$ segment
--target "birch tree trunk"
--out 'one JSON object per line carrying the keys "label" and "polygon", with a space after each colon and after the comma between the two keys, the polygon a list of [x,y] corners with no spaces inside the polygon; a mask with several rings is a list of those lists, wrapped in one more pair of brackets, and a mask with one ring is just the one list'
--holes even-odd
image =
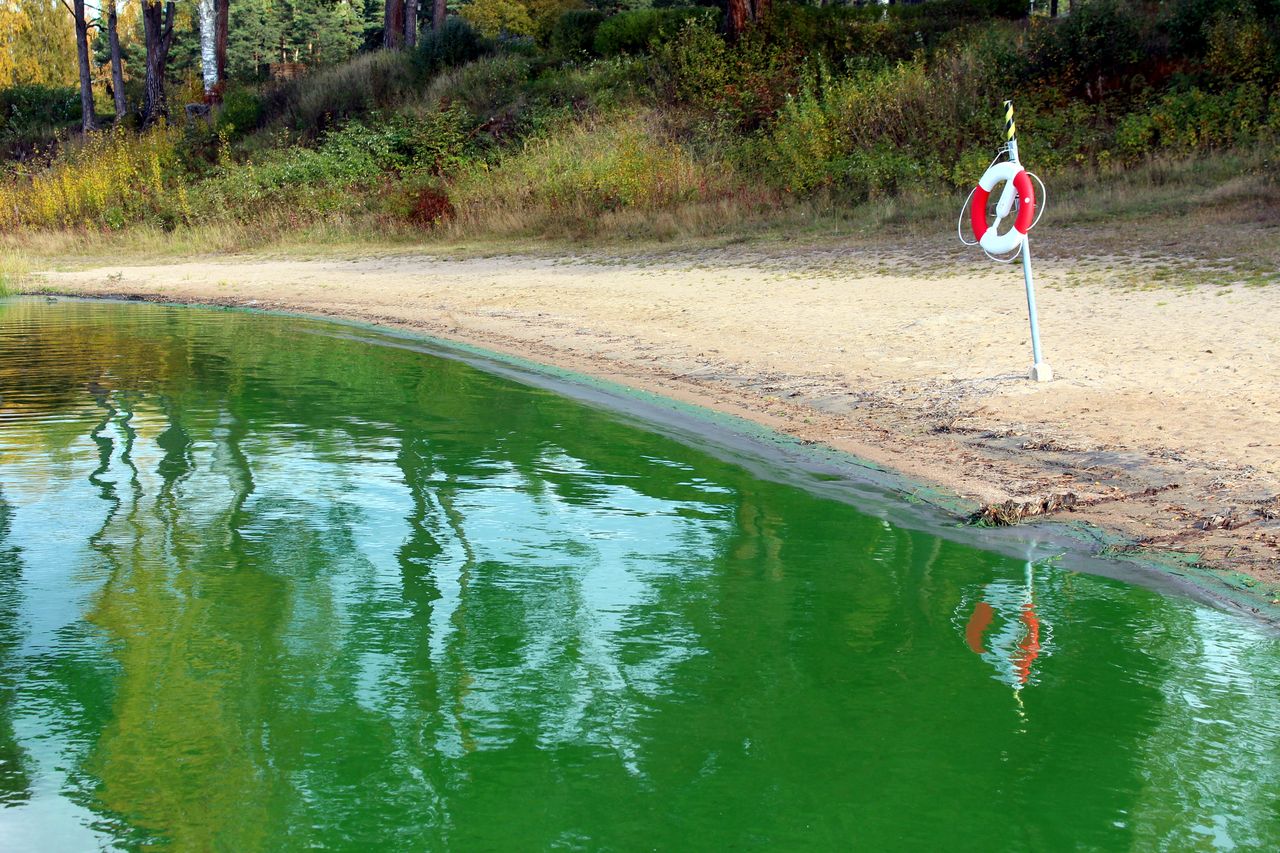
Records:
{"label": "birch tree trunk", "polygon": [[218,82],[216,59],[216,0],[197,0],[196,8],[199,24],[200,56],[203,88],[206,98],[212,95]]}

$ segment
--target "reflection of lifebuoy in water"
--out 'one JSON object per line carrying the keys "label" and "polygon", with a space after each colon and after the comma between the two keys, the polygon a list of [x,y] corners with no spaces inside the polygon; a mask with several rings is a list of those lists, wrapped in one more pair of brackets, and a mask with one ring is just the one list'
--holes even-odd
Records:
{"label": "reflection of lifebuoy in water", "polygon": [[[1042,652],[1041,622],[1036,612],[1032,585],[1029,577],[1027,586],[1023,589],[999,583],[989,584],[983,591],[983,597],[975,603],[965,627],[965,639],[970,650],[997,665],[1003,680],[1008,679],[1016,689],[1030,683],[1034,664]],[[1007,622],[988,637],[998,612],[1006,616]]]}

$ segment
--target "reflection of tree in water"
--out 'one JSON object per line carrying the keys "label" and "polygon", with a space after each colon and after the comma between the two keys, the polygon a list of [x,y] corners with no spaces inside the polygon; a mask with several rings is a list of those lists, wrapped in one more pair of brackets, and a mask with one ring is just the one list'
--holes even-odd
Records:
{"label": "reflection of tree in water", "polygon": [[31,782],[23,750],[15,737],[11,715],[20,673],[11,663],[10,659],[21,639],[21,592],[19,588],[19,579],[21,572],[21,554],[19,548],[10,544],[10,524],[12,510],[0,487],[0,808],[29,800]]}

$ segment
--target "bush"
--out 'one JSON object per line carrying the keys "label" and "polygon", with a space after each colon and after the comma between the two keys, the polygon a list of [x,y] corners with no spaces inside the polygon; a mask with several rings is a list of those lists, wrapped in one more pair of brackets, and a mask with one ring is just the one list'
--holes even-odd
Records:
{"label": "bush", "polygon": [[376,189],[386,178],[397,177],[410,182],[432,180],[457,168],[465,161],[471,141],[472,120],[463,108],[455,107],[419,117],[385,115],[373,127],[355,121],[324,136],[318,148],[288,148],[261,163],[241,165],[226,164],[219,178],[206,184],[199,204],[210,214],[250,221],[261,214],[263,205],[288,205],[303,213],[320,214],[364,204],[357,191]]}
{"label": "bush", "polygon": [[262,99],[255,91],[245,88],[233,88],[224,95],[223,101],[217,115],[215,126],[218,131],[230,137],[242,136],[258,128],[264,112]]}
{"label": "bush", "polygon": [[720,13],[718,9],[703,7],[687,7],[662,9],[640,9],[617,14],[601,23],[596,32],[593,47],[598,55],[607,57],[648,52],[655,43],[668,39],[675,35],[684,23],[691,20],[718,22]]}
{"label": "bush", "polygon": [[[1187,154],[1210,149],[1250,144],[1275,131],[1268,120],[1268,100],[1265,92],[1255,83],[1246,83],[1218,95],[1197,88],[1166,94],[1147,110],[1134,113],[1121,120],[1116,133],[1116,144],[1122,156],[1131,161],[1158,150]],[[1280,97],[1272,97],[1272,113],[1280,106]]]}
{"label": "bush", "polygon": [[571,59],[589,56],[594,53],[594,41],[598,28],[605,19],[603,13],[593,10],[572,10],[562,14],[549,35],[549,48],[558,56]]}
{"label": "bush", "polygon": [[349,118],[397,105],[414,89],[419,80],[413,55],[400,51],[377,51],[359,56],[345,64],[319,70],[269,88],[263,98],[266,123],[280,121],[310,136],[317,135]]}
{"label": "bush", "polygon": [[422,34],[416,52],[417,65],[424,74],[434,74],[444,69],[459,67],[491,52],[493,46],[485,39],[464,19],[458,16],[448,16],[440,31],[431,30]]}
{"label": "bush", "polygon": [[654,209],[715,192],[713,173],[697,163],[679,146],[656,130],[647,116],[633,116],[606,123],[570,124],[549,135],[527,141],[522,149],[504,158],[495,168],[481,167],[464,176],[455,198],[463,215],[484,216],[495,210],[524,211],[535,209],[560,212],[569,217],[588,217],[623,208]]}
{"label": "bush", "polygon": [[64,128],[81,120],[81,108],[78,88],[70,87],[58,87],[33,84],[23,84],[0,89],[0,141],[11,141],[27,138],[51,136],[53,130]]}
{"label": "bush", "polygon": [[65,146],[51,163],[33,173],[17,175],[0,184],[0,227],[57,228],[77,226],[120,228],[132,222],[151,221],[168,228],[191,218],[185,185],[179,180],[177,147],[181,131],[161,125],[138,136],[121,128],[90,133],[77,144]]}
{"label": "bush", "polygon": [[477,118],[488,119],[517,99],[531,75],[532,64],[526,57],[509,55],[496,55],[481,59],[440,75],[428,87],[425,97],[428,105],[460,103]]}
{"label": "bush", "polygon": [[1051,25],[1036,28],[1030,45],[1027,65],[1029,74],[1035,79],[1046,81],[1068,89],[1085,88],[1096,98],[1100,97],[1107,80],[1115,80],[1133,67],[1144,56],[1142,23],[1132,6],[1119,0],[1094,0],[1060,21]]}
{"label": "bush", "polygon": [[489,37],[532,35],[534,31],[534,22],[527,6],[517,0],[471,0],[462,7],[459,14],[480,32]]}
{"label": "bush", "polygon": [[685,21],[675,37],[658,48],[655,54],[654,73],[669,100],[691,106],[713,116],[715,130],[751,130],[763,124],[776,113],[795,86],[802,54],[772,43],[759,32],[749,34],[730,46],[705,18]]}

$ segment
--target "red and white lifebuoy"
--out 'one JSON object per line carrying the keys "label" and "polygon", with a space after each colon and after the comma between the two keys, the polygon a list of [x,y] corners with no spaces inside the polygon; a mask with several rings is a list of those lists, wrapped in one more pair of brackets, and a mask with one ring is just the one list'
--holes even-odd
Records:
{"label": "red and white lifebuoy", "polygon": [[[971,224],[974,234],[982,248],[992,254],[1003,254],[1020,248],[1034,221],[1035,207],[1035,194],[1029,174],[1020,164],[1012,161],[1002,161],[991,166],[981,178],[974,192],[970,209]],[[991,191],[1002,181],[1006,185],[997,204],[995,221],[989,226],[986,220],[986,210]],[[1018,202],[1017,214],[1013,227],[1004,234],[997,234],[998,225],[1012,209],[1015,198]]]}

